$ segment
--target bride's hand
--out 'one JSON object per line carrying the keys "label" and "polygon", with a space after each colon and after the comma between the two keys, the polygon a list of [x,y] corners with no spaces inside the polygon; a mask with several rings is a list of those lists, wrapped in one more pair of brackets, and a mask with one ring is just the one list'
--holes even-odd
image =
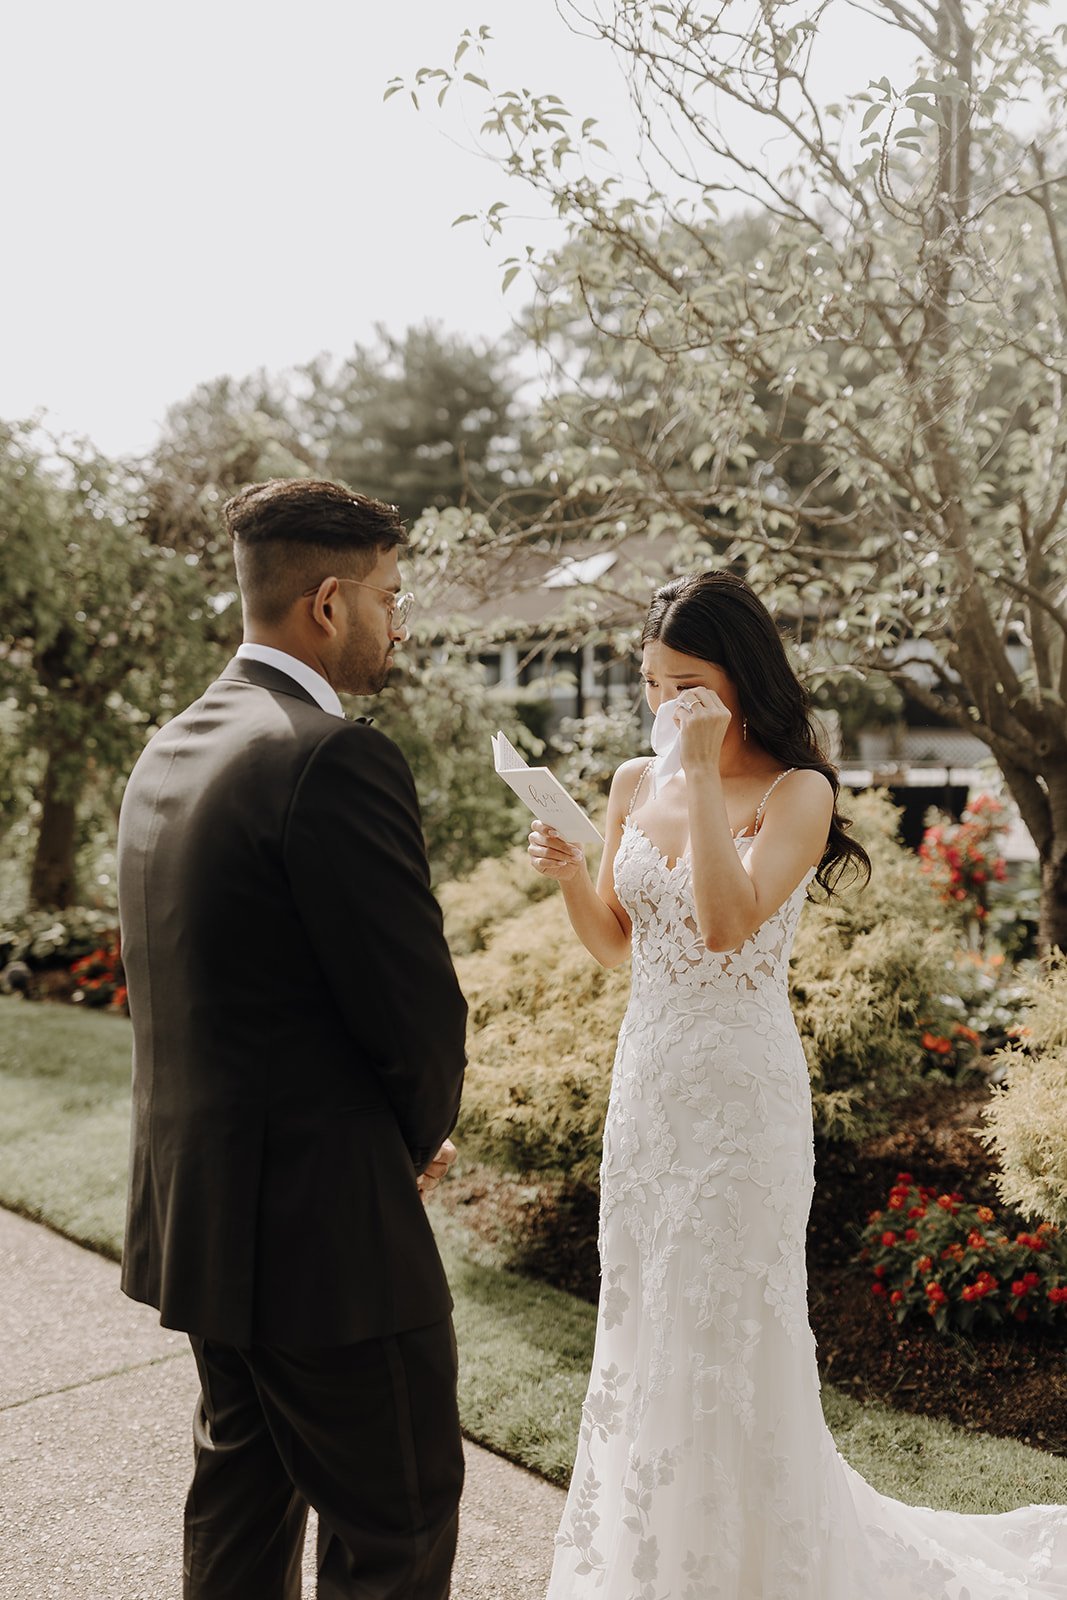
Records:
{"label": "bride's hand", "polygon": [[707,688],[685,689],[679,697],[679,707],[674,717],[681,730],[680,751],[683,768],[691,773],[701,767],[718,767],[725,736],[732,720],[730,711],[715,691]]}
{"label": "bride's hand", "polygon": [[561,883],[571,881],[585,868],[584,853],[581,846],[569,843],[555,829],[537,819],[533,824],[529,835],[528,852],[532,864],[536,871]]}

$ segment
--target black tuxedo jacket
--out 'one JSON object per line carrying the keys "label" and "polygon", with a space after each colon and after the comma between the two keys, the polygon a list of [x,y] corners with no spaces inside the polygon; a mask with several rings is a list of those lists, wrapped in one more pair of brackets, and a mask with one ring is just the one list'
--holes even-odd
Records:
{"label": "black tuxedo jacket", "polygon": [[331,716],[287,674],[238,658],[195,704],[161,728],[137,761],[123,800],[119,832],[119,893],[123,952],[134,1035],[132,1155],[122,1285],[128,1295],[160,1308],[162,1324],[234,1344],[337,1345],[426,1325],[448,1315],[452,1302],[415,1180],[455,1124],[463,1076],[465,1010],[431,891],[415,791],[409,769],[394,743],[372,727]]}

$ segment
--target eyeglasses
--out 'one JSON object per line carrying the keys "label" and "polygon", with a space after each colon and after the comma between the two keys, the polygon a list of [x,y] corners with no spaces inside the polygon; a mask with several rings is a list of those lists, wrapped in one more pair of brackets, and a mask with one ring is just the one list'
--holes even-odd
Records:
{"label": "eyeglasses", "polygon": [[[397,595],[392,590],[358,580],[339,577],[335,581],[368,588],[389,596],[392,602],[389,609],[390,628],[399,629],[405,627],[414,603],[414,594],[410,591]],[[321,586],[321,582],[302,592],[307,597],[315,594]]]}

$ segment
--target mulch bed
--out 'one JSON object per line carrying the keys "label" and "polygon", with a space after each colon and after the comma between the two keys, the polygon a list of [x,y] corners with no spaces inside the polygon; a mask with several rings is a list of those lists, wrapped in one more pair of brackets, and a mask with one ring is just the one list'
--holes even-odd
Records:
{"label": "mulch bed", "polygon": [[[1027,1225],[1007,1211],[995,1192],[992,1157],[974,1134],[988,1090],[983,1083],[973,1087],[933,1086],[912,1098],[894,1121],[893,1131],[854,1147],[820,1146],[808,1244],[810,1312],[823,1378],[848,1393],[1067,1455],[1067,1360],[1062,1333],[1022,1326],[967,1338],[910,1322],[899,1325],[870,1294],[870,1275],[855,1263],[856,1231],[872,1210],[883,1208],[898,1171],[906,1168],[919,1183],[965,1194],[967,1200],[993,1207],[1000,1225],[1011,1231]],[[596,1196],[589,1191],[512,1180],[484,1168],[460,1169],[440,1191],[444,1204],[485,1240],[506,1250],[511,1267],[595,1302],[599,1287]]]}

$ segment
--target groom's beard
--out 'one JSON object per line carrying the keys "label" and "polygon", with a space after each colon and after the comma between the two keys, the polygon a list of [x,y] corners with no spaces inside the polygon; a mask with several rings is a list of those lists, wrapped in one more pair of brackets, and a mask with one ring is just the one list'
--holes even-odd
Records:
{"label": "groom's beard", "polygon": [[348,641],[338,664],[337,682],[335,686],[342,691],[358,695],[376,695],[384,687],[393,664],[394,644],[389,644],[382,653],[382,647],[358,635]]}

